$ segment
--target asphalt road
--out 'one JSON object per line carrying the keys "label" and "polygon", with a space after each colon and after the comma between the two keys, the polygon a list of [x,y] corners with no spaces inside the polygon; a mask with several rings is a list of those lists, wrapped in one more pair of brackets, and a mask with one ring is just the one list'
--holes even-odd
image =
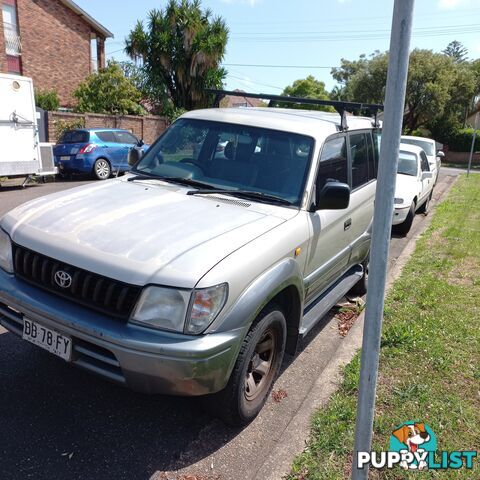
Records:
{"label": "asphalt road", "polygon": [[[336,321],[331,314],[325,318],[307,338],[296,357],[287,359],[275,389],[284,389],[288,396],[278,403],[270,399],[257,419],[245,429],[232,429],[206,414],[196,399],[141,395],[113,385],[75,368],[0,328],[0,478],[7,480],[28,478],[43,479],[165,479],[161,472],[174,472],[166,478],[176,479],[176,473],[209,475],[220,479],[254,478],[310,389],[342,341],[337,329]],[[83,181],[60,182],[22,188],[0,188],[0,216],[13,207],[32,198],[87,183]],[[418,214],[408,238],[391,238],[390,266],[397,261],[410,237],[421,232],[426,217]],[[432,207],[440,200],[459,172],[444,168],[441,174],[433,196]]]}

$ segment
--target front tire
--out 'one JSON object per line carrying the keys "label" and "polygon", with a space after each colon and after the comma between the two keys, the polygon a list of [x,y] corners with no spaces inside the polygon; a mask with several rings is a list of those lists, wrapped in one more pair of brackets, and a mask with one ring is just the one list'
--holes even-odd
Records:
{"label": "front tire", "polygon": [[100,158],[95,161],[93,168],[93,173],[95,178],[99,180],[105,180],[109,178],[111,174],[111,168],[109,163],[107,159],[101,158]]}
{"label": "front tire", "polygon": [[415,202],[412,202],[410,209],[406,218],[405,221],[398,225],[394,225],[394,231],[399,234],[403,235],[407,235],[411,228],[414,219],[415,213],[415,209],[416,207]]}
{"label": "front tire", "polygon": [[424,203],[419,209],[419,213],[424,213],[422,214],[428,215],[429,211],[430,203],[433,193],[433,191],[432,191]]}
{"label": "front tire", "polygon": [[224,390],[206,398],[209,409],[227,423],[236,426],[244,425],[252,421],[260,411],[265,403],[271,391],[280,369],[285,349],[286,337],[286,321],[283,313],[276,307],[272,307],[260,314],[259,319],[250,329],[244,340],[228,383]]}

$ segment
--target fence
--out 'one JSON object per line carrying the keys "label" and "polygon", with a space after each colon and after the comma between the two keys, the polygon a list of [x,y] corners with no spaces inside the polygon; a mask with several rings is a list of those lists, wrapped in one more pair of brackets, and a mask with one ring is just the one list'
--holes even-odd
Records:
{"label": "fence", "polygon": [[[449,151],[445,153],[445,157],[444,161],[448,163],[457,164],[462,164],[467,165],[468,163],[470,152],[457,152]],[[480,165],[480,152],[475,152],[472,161],[472,165]]]}
{"label": "fence", "polygon": [[144,116],[122,115],[110,115],[87,113],[81,114],[62,112],[48,112],[48,142],[57,142],[56,133],[56,128],[58,121],[69,122],[83,121],[85,128],[118,128],[130,131],[139,138],[144,140],[145,143],[150,144],[167,128],[168,122],[166,118],[152,115]]}

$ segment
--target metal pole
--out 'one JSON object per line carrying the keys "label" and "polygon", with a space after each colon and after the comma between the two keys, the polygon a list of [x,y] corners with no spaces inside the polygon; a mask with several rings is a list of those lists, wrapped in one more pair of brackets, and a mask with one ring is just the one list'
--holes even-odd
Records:
{"label": "metal pole", "polygon": [[474,125],[474,129],[471,147],[467,171],[467,176],[468,178],[470,172],[473,155],[476,138],[477,131],[478,119],[479,114],[477,111],[475,118]]}
{"label": "metal pole", "polygon": [[408,69],[414,0],[395,0],[393,13],[385,104],[385,110],[376,193],[369,271],[369,287],[367,292],[365,322],[362,347],[360,380],[352,476],[353,480],[368,479],[368,465],[361,469],[357,465],[357,452],[370,451],[371,445],[380,344],[390,237],[394,200],[399,148],[402,125]]}

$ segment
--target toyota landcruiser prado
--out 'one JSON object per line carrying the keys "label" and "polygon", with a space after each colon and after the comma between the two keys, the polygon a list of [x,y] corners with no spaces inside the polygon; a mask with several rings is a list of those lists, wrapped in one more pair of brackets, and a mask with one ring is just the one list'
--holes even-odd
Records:
{"label": "toyota landcruiser prado", "polygon": [[188,112],[170,126],[126,176],[49,195],[17,207],[0,220],[0,322],[6,329],[66,360],[110,380],[139,391],[192,396],[206,395],[218,414],[232,424],[248,423],[261,409],[272,388],[285,351],[294,355],[298,340],[349,290],[365,291],[378,158],[377,123],[370,118],[344,115],[341,103],[341,114],[276,108],[223,109],[215,108]]}

